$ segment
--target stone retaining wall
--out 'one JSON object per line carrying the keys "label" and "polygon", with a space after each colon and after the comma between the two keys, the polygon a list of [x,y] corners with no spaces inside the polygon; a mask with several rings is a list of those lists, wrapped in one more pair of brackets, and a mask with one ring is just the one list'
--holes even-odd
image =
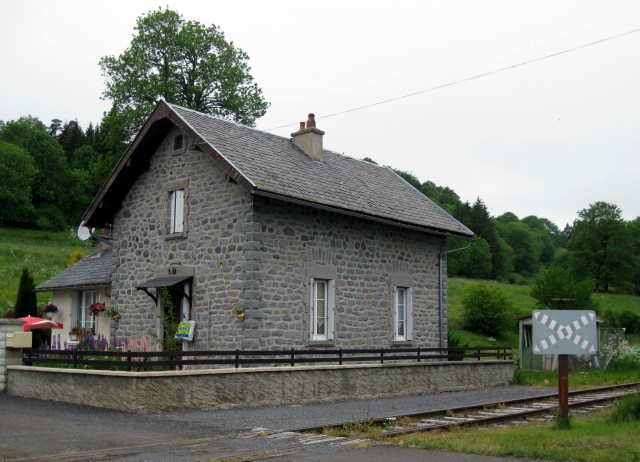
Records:
{"label": "stone retaining wall", "polygon": [[12,395],[96,406],[132,412],[145,412],[190,409],[223,409],[306,403],[442,392],[503,385],[512,382],[514,365],[511,361],[467,361],[463,362],[438,362],[415,364],[387,364],[299,367],[273,367],[165,372],[131,372],[85,371],[24,366],[8,366],[8,393]]}

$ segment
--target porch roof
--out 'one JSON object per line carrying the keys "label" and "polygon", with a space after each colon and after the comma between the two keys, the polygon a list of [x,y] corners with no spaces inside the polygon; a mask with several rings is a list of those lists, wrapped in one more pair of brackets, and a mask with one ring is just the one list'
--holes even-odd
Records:
{"label": "porch roof", "polygon": [[39,291],[78,290],[89,288],[111,286],[112,256],[111,250],[105,252],[90,255],[46,281],[36,287],[34,291]]}

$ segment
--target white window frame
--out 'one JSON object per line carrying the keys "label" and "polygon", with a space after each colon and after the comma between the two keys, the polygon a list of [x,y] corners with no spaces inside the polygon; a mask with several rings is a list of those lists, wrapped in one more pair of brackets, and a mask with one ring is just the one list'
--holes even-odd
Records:
{"label": "white window frame", "polygon": [[[320,279],[316,279],[312,278],[310,282],[310,293],[311,299],[310,304],[311,308],[310,313],[310,336],[312,341],[325,341],[334,339],[334,330],[333,326],[334,322],[335,286],[334,280]],[[319,319],[319,311],[321,303],[324,308],[324,316]],[[324,327],[323,331],[319,330],[320,319],[324,320]]]}
{"label": "white window frame", "polygon": [[184,189],[177,189],[169,192],[170,213],[169,220],[169,234],[184,233],[185,209],[185,193]]}
{"label": "white window frame", "polygon": [[97,290],[90,290],[88,291],[82,291],[81,296],[81,303],[78,312],[78,318],[79,326],[88,332],[96,332],[97,325],[96,320],[96,316],[91,316],[89,313],[89,309],[93,303],[99,302],[99,294]]}
{"label": "white window frame", "polygon": [[413,336],[413,329],[412,288],[408,287],[394,286],[393,297],[394,316],[393,314],[394,338],[395,341],[411,341]]}

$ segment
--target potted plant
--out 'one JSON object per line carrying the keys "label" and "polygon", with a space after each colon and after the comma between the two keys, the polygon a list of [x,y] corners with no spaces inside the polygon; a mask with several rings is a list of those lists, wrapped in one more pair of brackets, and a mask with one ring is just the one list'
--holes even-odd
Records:
{"label": "potted plant", "polygon": [[232,307],[231,310],[232,314],[235,315],[238,320],[243,321],[245,320],[246,316],[244,310],[238,307]]}
{"label": "potted plant", "polygon": [[107,311],[107,315],[114,321],[119,321],[120,317],[120,314],[113,308],[109,308]]}
{"label": "potted plant", "polygon": [[89,314],[92,316],[96,316],[107,309],[105,303],[100,302],[96,302],[91,305],[89,309]]}
{"label": "potted plant", "polygon": [[59,310],[57,306],[51,303],[47,303],[49,304],[45,305],[42,311],[44,316],[50,319],[52,319]]}
{"label": "potted plant", "polygon": [[84,333],[85,332],[84,329],[78,326],[77,326],[73,328],[72,328],[69,333],[73,336],[79,341]]}

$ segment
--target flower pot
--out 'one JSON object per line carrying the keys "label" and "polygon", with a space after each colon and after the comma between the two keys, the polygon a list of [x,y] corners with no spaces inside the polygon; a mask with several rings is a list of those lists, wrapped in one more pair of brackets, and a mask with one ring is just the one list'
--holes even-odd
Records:
{"label": "flower pot", "polygon": [[45,318],[52,319],[55,315],[55,313],[51,312],[47,312],[43,313],[43,315]]}
{"label": "flower pot", "polygon": [[244,321],[246,317],[246,315],[243,311],[242,313],[237,314],[237,319],[241,320],[239,321]]}

